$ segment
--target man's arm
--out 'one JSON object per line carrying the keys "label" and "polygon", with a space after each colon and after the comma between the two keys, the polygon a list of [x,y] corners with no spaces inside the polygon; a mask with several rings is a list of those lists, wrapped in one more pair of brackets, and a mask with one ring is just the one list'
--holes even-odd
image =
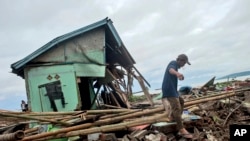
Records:
{"label": "man's arm", "polygon": [[183,74],[180,73],[175,70],[176,69],[170,68],[169,71],[170,74],[174,75],[180,80],[184,80],[184,78]]}

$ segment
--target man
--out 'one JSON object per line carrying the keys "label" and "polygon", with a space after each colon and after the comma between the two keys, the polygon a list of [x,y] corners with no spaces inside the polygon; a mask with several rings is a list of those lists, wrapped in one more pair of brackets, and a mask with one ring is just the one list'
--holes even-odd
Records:
{"label": "man", "polygon": [[177,129],[179,130],[178,135],[180,135],[186,138],[193,138],[193,135],[188,132],[184,127],[183,123],[182,122],[182,114],[184,105],[184,101],[180,96],[177,90],[178,79],[180,80],[184,80],[184,78],[183,74],[179,73],[178,70],[179,68],[183,67],[186,63],[190,65],[191,65],[189,61],[188,62],[188,57],[184,54],[180,54],[177,58],[177,59],[170,62],[167,67],[165,73],[163,80],[162,87],[162,93],[163,93],[162,97],[162,101],[164,106],[167,113],[169,113],[169,119],[173,121],[173,120],[176,121],[177,125]]}

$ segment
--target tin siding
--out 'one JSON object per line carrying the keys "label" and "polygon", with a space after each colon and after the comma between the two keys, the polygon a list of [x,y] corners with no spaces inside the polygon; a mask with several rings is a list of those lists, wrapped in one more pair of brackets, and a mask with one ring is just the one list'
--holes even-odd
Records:
{"label": "tin siding", "polygon": [[87,32],[81,35],[71,39],[67,40],[64,42],[58,45],[40,56],[33,60],[32,59],[32,63],[43,62],[73,62],[90,63],[101,64],[105,64],[105,56],[104,52],[105,40],[105,29],[103,28],[98,28],[98,29]]}

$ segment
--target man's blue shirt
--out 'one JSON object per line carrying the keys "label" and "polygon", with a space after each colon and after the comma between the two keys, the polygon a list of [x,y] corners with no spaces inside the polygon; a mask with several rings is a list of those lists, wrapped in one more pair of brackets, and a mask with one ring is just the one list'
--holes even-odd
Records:
{"label": "man's blue shirt", "polygon": [[169,73],[169,69],[172,68],[177,71],[178,71],[179,65],[178,67],[177,61],[171,61],[168,65],[165,71],[165,72],[162,85],[162,94],[163,92],[162,98],[169,97],[179,97],[179,93],[177,92],[177,88],[178,80],[176,76]]}

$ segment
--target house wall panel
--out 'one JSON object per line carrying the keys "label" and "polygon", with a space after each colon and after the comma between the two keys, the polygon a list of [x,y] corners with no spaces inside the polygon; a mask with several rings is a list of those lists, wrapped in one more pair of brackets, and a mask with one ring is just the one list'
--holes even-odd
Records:
{"label": "house wall panel", "polygon": [[58,45],[45,53],[41,55],[37,58],[33,60],[32,59],[32,63],[45,62],[57,62],[59,63],[63,62],[68,63],[74,62],[89,63],[101,64],[105,64],[105,52],[104,48],[105,44],[105,29],[103,28],[99,28],[89,32],[84,33],[69,40],[67,40]]}
{"label": "house wall panel", "polygon": [[41,85],[57,81],[61,81],[61,87],[66,104],[67,103],[63,109],[63,107],[60,100],[55,100],[56,106],[57,104],[58,111],[71,111],[77,109],[80,103],[78,98],[79,96],[77,85],[76,77],[74,69],[72,65],[62,65],[58,66],[44,66],[38,67],[26,68],[25,71],[27,71],[28,76],[26,78],[28,79],[29,91],[30,93],[28,98],[30,102],[32,108],[31,110],[35,112],[42,112],[53,111],[53,110],[50,105],[50,102],[48,96],[46,96],[46,91],[44,87],[41,87]]}

